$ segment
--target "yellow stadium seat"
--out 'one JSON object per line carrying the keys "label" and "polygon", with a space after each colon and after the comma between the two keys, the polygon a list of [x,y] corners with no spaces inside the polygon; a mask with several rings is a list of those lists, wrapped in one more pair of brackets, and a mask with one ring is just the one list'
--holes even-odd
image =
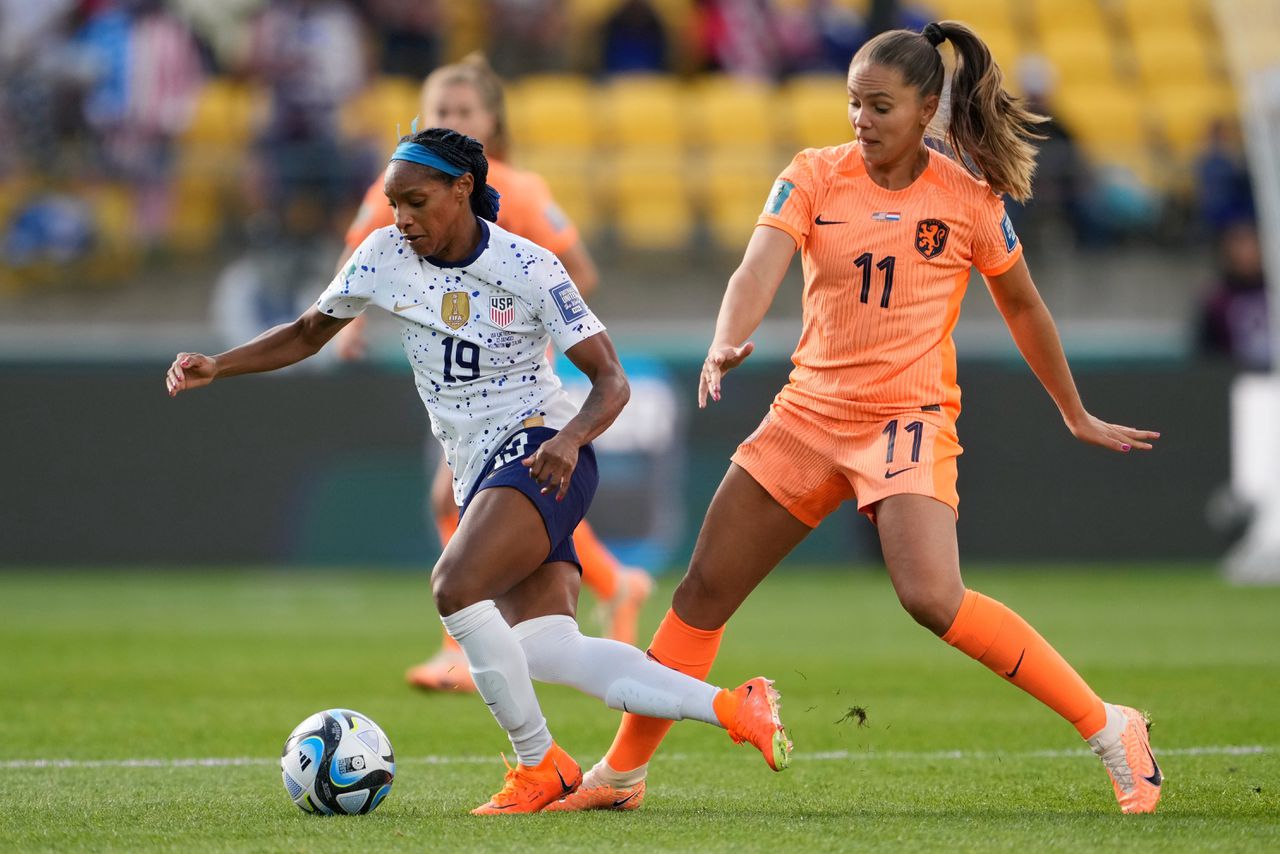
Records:
{"label": "yellow stadium seat", "polygon": [[777,174],[786,166],[788,159],[772,151],[709,152],[700,170],[705,201],[706,220],[712,237],[719,247],[731,250],[741,250],[747,242]]}
{"label": "yellow stadium seat", "polygon": [[660,75],[627,75],[614,78],[602,87],[600,115],[605,121],[605,139],[612,145],[629,148],[680,148],[686,137],[685,93],[682,85],[674,76]]}
{"label": "yellow stadium seat", "polygon": [[1028,0],[1021,0],[1020,5],[1029,6],[1030,20],[1036,31],[1041,37],[1050,32],[1066,29],[1098,33],[1107,32],[1108,26],[1104,11],[1105,3],[1101,0]]}
{"label": "yellow stadium seat", "polygon": [[508,87],[507,106],[514,145],[547,146],[567,146],[579,149],[589,149],[595,144],[597,123],[594,89],[587,79],[578,75],[547,74],[528,76]]}
{"label": "yellow stadium seat", "polygon": [[419,111],[419,80],[403,77],[387,76],[375,80],[361,93],[345,105],[341,119],[342,132],[347,136],[384,141],[389,149],[401,135],[409,134],[412,122]]}
{"label": "yellow stadium seat", "polygon": [[683,158],[674,152],[634,151],[621,153],[609,159],[603,177],[610,183],[615,225],[620,243],[627,248],[643,250],[674,249],[687,245],[694,226],[689,189]]}
{"label": "yellow stadium seat", "polygon": [[240,146],[246,144],[254,131],[258,120],[266,111],[266,94],[248,84],[222,79],[214,79],[207,82],[201,91],[191,123],[184,135],[184,139],[200,144]]}
{"label": "yellow stadium seat", "polygon": [[1088,33],[1068,29],[1042,33],[1040,42],[1042,54],[1052,64],[1059,84],[1067,86],[1088,85],[1098,86],[1114,84],[1117,78],[1116,55],[1112,39],[1108,33]]}
{"label": "yellow stadium seat", "polygon": [[1013,4],[1008,0],[934,0],[926,5],[936,10],[938,20],[954,20],[967,24],[985,38],[987,29],[1011,30],[1013,18]]}
{"label": "yellow stadium seat", "polygon": [[1206,82],[1213,76],[1210,35],[1192,30],[1164,30],[1133,33],[1130,47],[1138,76],[1151,88]]}
{"label": "yellow stadium seat", "polygon": [[566,154],[563,148],[535,147],[521,146],[517,159],[517,166],[538,173],[548,184],[555,201],[584,237],[590,238],[598,231],[600,224],[600,204],[597,198],[596,185],[592,172],[592,161],[575,153]]}
{"label": "yellow stadium seat", "polygon": [[1185,161],[1205,146],[1210,126],[1218,120],[1235,118],[1239,113],[1236,92],[1225,84],[1203,83],[1196,85],[1184,85],[1176,87],[1165,87],[1150,93],[1149,100],[1165,139],[1175,157]]}
{"label": "yellow stadium seat", "polygon": [[792,78],[781,89],[776,97],[781,138],[793,149],[839,145],[853,140],[853,133],[848,116],[848,99],[846,78],[842,75],[805,75]]}
{"label": "yellow stadium seat", "polygon": [[689,92],[687,113],[690,117],[690,127],[696,141],[709,146],[770,146],[774,140],[776,117],[773,101],[773,89],[765,84],[727,75],[711,75],[699,80]]}
{"label": "yellow stadium seat", "polygon": [[1204,0],[1117,0],[1116,8],[1119,18],[1131,34],[1149,30],[1178,29],[1196,29],[1209,24],[1210,12]]}
{"label": "yellow stadium seat", "polygon": [[1104,162],[1137,163],[1148,160],[1152,142],[1152,133],[1145,102],[1136,91],[1127,88],[1105,87],[1106,88],[1062,89],[1054,97],[1052,112],[1072,133],[1093,160]]}

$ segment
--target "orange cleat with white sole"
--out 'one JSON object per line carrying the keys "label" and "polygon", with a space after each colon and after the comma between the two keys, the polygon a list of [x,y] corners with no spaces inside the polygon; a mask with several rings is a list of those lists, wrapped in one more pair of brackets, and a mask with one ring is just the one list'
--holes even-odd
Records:
{"label": "orange cleat with white sole", "polygon": [[631,786],[619,787],[603,782],[595,782],[589,773],[576,791],[546,806],[542,812],[564,812],[598,810],[628,811],[638,809],[643,803],[645,792],[645,783],[643,779]]}
{"label": "orange cleat with white sole", "polygon": [[465,654],[460,650],[447,647],[440,650],[435,656],[423,663],[415,666],[406,671],[405,678],[408,683],[423,690],[475,693],[477,689],[471,675]]}
{"label": "orange cleat with white sole", "polygon": [[793,745],[780,720],[780,694],[773,686],[772,680],[757,677],[732,690],[723,690],[715,697],[713,705],[717,716],[735,743],[748,742],[760,750],[770,768],[779,772],[788,766]]}
{"label": "orange cleat with white sole", "polygon": [[577,762],[566,752],[553,742],[543,759],[537,766],[509,765],[502,789],[486,803],[472,810],[474,815],[496,815],[537,813],[553,802],[573,793],[582,781],[582,772]]}
{"label": "orange cleat with white sole", "polygon": [[1151,750],[1149,736],[1150,722],[1146,715],[1133,708],[1107,704],[1107,726],[1088,741],[1094,753],[1100,757],[1112,781],[1114,791],[1122,812],[1129,814],[1154,812],[1161,797],[1163,774]]}
{"label": "orange cleat with white sole", "polygon": [[607,637],[632,646],[636,645],[639,616],[643,606],[652,593],[655,582],[645,570],[632,567],[623,567],[619,570],[617,590],[609,601],[601,603],[598,611],[600,621]]}

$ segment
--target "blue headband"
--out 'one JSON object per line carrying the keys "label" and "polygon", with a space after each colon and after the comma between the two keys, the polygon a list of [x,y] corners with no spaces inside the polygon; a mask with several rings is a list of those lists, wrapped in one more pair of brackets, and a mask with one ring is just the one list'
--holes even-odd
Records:
{"label": "blue headband", "polygon": [[416,143],[406,141],[398,144],[390,160],[394,161],[399,160],[413,162],[433,168],[453,177],[457,177],[468,171],[448,162],[424,146]]}

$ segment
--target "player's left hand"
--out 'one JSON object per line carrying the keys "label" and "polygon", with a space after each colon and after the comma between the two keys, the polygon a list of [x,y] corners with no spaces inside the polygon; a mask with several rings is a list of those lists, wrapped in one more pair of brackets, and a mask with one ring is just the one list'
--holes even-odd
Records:
{"label": "player's left hand", "polygon": [[572,474],[576,466],[579,452],[579,446],[570,439],[558,434],[542,444],[533,455],[521,461],[529,469],[529,473],[541,487],[541,495],[554,491],[557,502],[563,500],[568,490]]}
{"label": "player's left hand", "polygon": [[1159,432],[1134,428],[1105,422],[1085,412],[1084,417],[1074,423],[1068,422],[1067,426],[1075,437],[1081,441],[1119,452],[1128,453],[1131,449],[1148,450],[1152,449],[1151,441],[1160,438]]}

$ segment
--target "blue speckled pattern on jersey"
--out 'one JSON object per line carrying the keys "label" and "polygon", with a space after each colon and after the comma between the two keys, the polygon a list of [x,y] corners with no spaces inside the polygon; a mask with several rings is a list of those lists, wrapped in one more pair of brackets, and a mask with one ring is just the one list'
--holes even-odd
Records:
{"label": "blue speckled pattern on jersey", "polygon": [[[497,226],[479,219],[483,232],[480,255],[464,266],[439,266],[415,254],[393,226],[377,230],[364,241],[317,301],[318,310],[336,317],[353,318],[371,305],[384,309],[400,323],[403,348],[415,373],[415,382],[454,475],[454,499],[460,504],[498,444],[530,417],[541,416],[547,427],[559,430],[577,413],[546,358],[549,339],[563,352],[605,328],[580,299],[558,259],[548,251]],[[583,307],[581,313],[562,311],[566,304]],[[510,300],[514,296],[514,319],[510,320]]]}

